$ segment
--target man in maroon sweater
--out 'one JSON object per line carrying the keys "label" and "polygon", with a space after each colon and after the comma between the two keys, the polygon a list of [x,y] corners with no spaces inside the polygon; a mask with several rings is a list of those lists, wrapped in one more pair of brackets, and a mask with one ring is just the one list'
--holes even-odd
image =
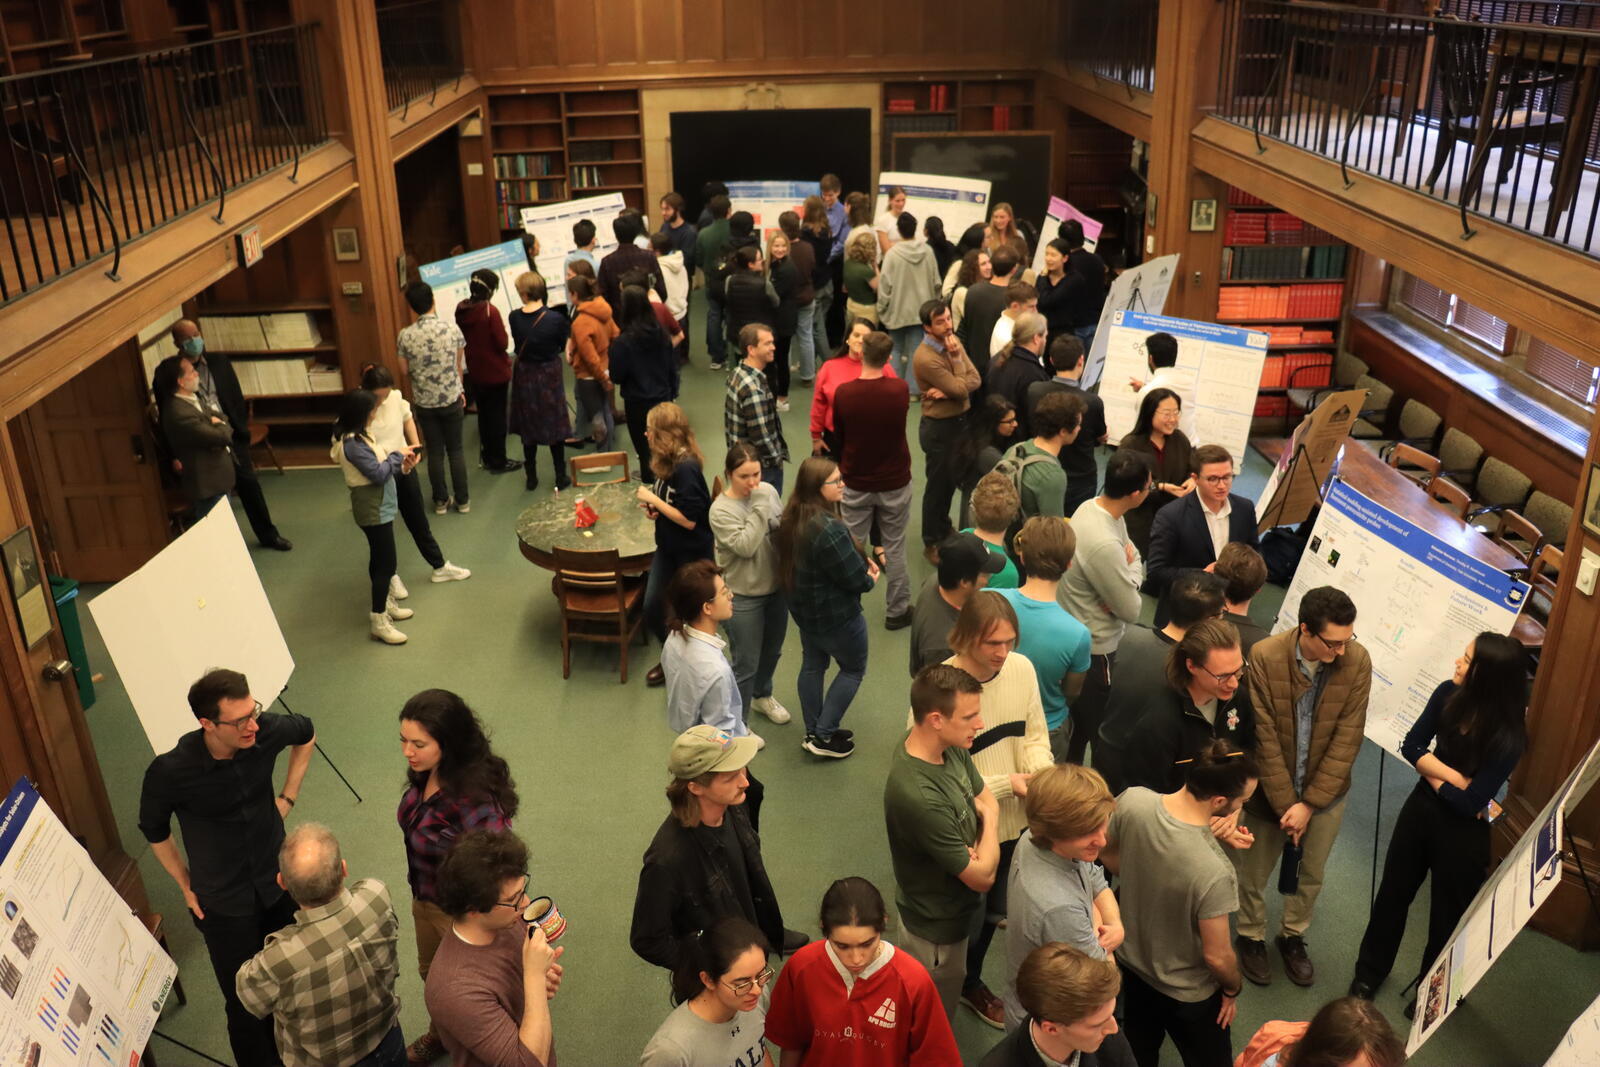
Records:
{"label": "man in maroon sweater", "polygon": [[906,431],[910,393],[906,381],[883,373],[893,345],[888,333],[873,332],[864,339],[859,378],[838,386],[833,399],[834,429],[840,443],[839,464],[845,487],[842,505],[843,517],[856,541],[866,545],[875,525],[882,544],[880,563],[887,576],[885,627],[890,630],[902,629],[911,622],[911,595],[907,569],[906,538],[912,504],[911,466]]}

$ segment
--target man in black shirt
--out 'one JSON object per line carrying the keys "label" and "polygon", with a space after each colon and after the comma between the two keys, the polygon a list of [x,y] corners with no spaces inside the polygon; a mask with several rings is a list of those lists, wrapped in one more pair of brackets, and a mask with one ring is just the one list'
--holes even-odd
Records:
{"label": "man in black shirt", "polygon": [[1069,219],[1060,224],[1059,235],[1069,246],[1066,276],[1068,291],[1064,313],[1073,328],[1074,333],[1088,350],[1092,345],[1108,288],[1106,281],[1106,264],[1099,256],[1084,247],[1085,239],[1081,223],[1074,219]]}
{"label": "man in black shirt", "polygon": [[[1012,281],[1018,280],[1019,262],[1015,252],[1008,248],[999,248],[991,256],[992,277],[990,281],[977,281],[968,287],[962,321],[957,336],[980,375],[986,380],[991,355],[990,344],[995,325],[1008,306],[1007,289]],[[977,405],[978,399],[975,395],[972,402]]]}
{"label": "man in black shirt", "polygon": [[1052,338],[1049,348],[1049,360],[1055,375],[1048,381],[1029,384],[1026,395],[1026,406],[1030,420],[1041,398],[1051,392],[1064,391],[1084,401],[1085,409],[1077,436],[1060,450],[1059,459],[1068,479],[1064,510],[1069,521],[1079,506],[1096,495],[1098,476],[1096,449],[1107,441],[1107,432],[1102,398],[1080,388],[1078,384],[1085,367],[1086,347],[1075,335],[1067,334]]}
{"label": "man in black shirt", "polygon": [[[260,950],[267,936],[292,922],[296,905],[277,882],[279,850],[285,837],[283,821],[298,796],[316,738],[311,720],[294,714],[263,714],[242,673],[216,668],[194,683],[187,696],[200,728],[183,736],[172,750],[156,757],[145,774],[138,822],[157,859],[177,883],[203,937],[223,994],[231,1049],[239,1067],[281,1064],[274,1042],[272,1018],[256,1019],[238,1001],[235,979],[238,969]],[[283,790],[274,793],[273,778],[277,754],[287,747],[291,751]],[[171,816],[177,815],[188,855],[187,864],[171,836]]]}

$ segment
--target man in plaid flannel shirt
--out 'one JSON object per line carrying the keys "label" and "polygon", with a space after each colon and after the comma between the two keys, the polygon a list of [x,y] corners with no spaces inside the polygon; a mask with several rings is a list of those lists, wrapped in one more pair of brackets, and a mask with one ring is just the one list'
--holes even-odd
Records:
{"label": "man in plaid flannel shirt", "polygon": [[403,1067],[406,1052],[398,1021],[400,1005],[395,990],[398,921],[383,882],[364,878],[345,888],[347,870],[334,835],[323,826],[308,822],[289,832],[280,851],[278,880],[299,906],[294,923],[269,936],[262,951],[242,966],[235,980],[238,996],[245,1008],[260,1019],[273,1014],[276,1043],[286,1067]]}
{"label": "man in plaid flannel shirt", "polygon": [[730,375],[725,400],[725,437],[729,447],[741,440],[755,447],[760,459],[763,480],[783,495],[783,465],[789,457],[775,397],[768,383],[766,369],[775,356],[775,344],[772,331],[768,326],[752,323],[741,328],[737,339],[744,356]]}

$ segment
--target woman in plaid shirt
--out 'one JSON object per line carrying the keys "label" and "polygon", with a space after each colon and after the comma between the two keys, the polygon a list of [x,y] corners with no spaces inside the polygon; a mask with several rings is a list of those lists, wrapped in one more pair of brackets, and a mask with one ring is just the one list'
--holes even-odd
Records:
{"label": "woman in plaid shirt", "polygon": [[[450,919],[436,904],[436,868],[457,839],[473,830],[508,830],[518,807],[518,796],[506,761],[494,754],[478,718],[460,696],[445,690],[429,689],[412,696],[400,713],[401,748],[408,765],[407,786],[396,813],[404,835],[421,976],[425,980],[440,940],[449,933]],[[408,1064],[428,1064],[445,1052],[430,1020],[430,1029],[407,1049]]]}

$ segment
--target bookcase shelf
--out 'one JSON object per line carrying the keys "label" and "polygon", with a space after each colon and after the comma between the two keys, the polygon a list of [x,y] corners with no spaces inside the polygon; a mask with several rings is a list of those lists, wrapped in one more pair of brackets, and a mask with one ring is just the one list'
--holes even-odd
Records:
{"label": "bookcase shelf", "polygon": [[519,209],[620,190],[628,207],[644,209],[642,118],[637,89],[615,89],[490,95],[489,104],[489,130],[495,164],[493,182],[499,224],[504,236],[521,233]]}
{"label": "bookcase shelf", "polygon": [[1033,127],[1035,87],[1033,79],[997,76],[884,82],[882,88],[882,114],[883,158],[887,169],[894,134],[1029,129]]}

